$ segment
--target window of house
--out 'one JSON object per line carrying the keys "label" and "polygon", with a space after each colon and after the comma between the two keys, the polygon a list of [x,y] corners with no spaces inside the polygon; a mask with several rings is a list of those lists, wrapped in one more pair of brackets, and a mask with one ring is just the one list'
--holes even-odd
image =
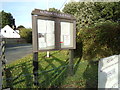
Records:
{"label": "window of house", "polygon": [[6,33],[6,30],[3,31]]}

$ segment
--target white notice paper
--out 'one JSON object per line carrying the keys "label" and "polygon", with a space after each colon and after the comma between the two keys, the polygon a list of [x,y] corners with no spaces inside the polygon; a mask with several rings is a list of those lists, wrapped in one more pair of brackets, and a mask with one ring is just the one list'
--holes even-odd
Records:
{"label": "white notice paper", "polygon": [[39,48],[46,48],[46,44],[45,39],[44,37],[40,38],[39,39]]}
{"label": "white notice paper", "polygon": [[47,33],[54,33],[54,29],[55,25],[54,27],[54,21],[49,21],[51,20],[47,21]]}
{"label": "white notice paper", "polygon": [[42,20],[38,19],[38,33],[46,33],[46,20]]}
{"label": "white notice paper", "polygon": [[66,22],[61,22],[61,34],[64,35],[70,35],[70,23]]}
{"label": "white notice paper", "polygon": [[47,46],[54,46],[55,44],[55,37],[54,36],[56,35],[52,34],[46,34],[46,38]]}
{"label": "white notice paper", "polygon": [[46,48],[46,43],[39,43],[39,49]]}
{"label": "white notice paper", "polygon": [[70,45],[70,35],[64,35],[64,42],[63,40],[64,44],[65,45]]}
{"label": "white notice paper", "polygon": [[39,42],[42,43],[43,42],[44,43],[45,42],[45,38],[43,37],[41,38],[39,38]]}
{"label": "white notice paper", "polygon": [[61,35],[61,42],[64,42],[64,38],[63,40],[64,36],[65,35]]}

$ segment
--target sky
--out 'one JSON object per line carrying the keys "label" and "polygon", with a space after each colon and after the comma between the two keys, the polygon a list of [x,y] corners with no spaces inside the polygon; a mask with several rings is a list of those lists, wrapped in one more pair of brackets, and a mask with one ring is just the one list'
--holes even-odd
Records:
{"label": "sky", "polygon": [[0,11],[3,10],[8,13],[11,13],[15,19],[15,22],[16,26],[22,25],[26,27],[27,28],[32,28],[32,23],[31,14],[32,10],[36,9],[34,8],[38,9],[42,9],[44,10],[48,8],[54,8],[52,7],[59,9],[60,9],[65,2],[65,1],[68,2],[68,0],[2,0],[4,1],[0,1],[0,9],[1,9]]}

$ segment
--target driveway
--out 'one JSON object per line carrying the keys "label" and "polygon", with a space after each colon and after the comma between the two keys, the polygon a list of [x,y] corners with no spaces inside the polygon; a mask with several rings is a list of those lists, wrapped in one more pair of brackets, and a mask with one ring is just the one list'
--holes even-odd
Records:
{"label": "driveway", "polygon": [[5,54],[7,60],[7,64],[8,64],[16,60],[21,59],[21,58],[26,56],[27,54],[31,54],[32,52],[32,45],[30,44],[17,44],[15,45],[6,45]]}

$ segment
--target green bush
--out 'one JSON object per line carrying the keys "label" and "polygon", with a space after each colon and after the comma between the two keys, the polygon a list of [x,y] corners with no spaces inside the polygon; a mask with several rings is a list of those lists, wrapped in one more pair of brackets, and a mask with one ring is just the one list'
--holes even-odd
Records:
{"label": "green bush", "polygon": [[84,27],[88,27],[95,24],[95,23],[99,23],[101,21],[111,20],[115,22],[119,22],[120,24],[120,1],[118,2],[75,2],[67,3],[63,9],[62,11],[65,13],[67,13],[75,16],[76,18],[77,30],[79,30],[79,29]]}
{"label": "green bush", "polygon": [[20,34],[21,38],[25,39],[27,43],[32,43],[32,29],[28,28],[21,28],[20,30]]}
{"label": "green bush", "polygon": [[[119,54],[120,52],[120,24],[114,22],[108,21],[104,22],[101,22],[92,27],[86,28],[84,28],[80,29],[80,30],[77,34],[77,38],[78,36],[77,41],[78,43],[82,43],[83,48],[82,51],[83,49],[82,54],[84,55],[82,55],[84,59],[89,60],[97,60],[101,58],[116,54]],[[79,48],[80,46],[82,44],[79,44]],[[77,51],[79,51],[78,49]]]}

